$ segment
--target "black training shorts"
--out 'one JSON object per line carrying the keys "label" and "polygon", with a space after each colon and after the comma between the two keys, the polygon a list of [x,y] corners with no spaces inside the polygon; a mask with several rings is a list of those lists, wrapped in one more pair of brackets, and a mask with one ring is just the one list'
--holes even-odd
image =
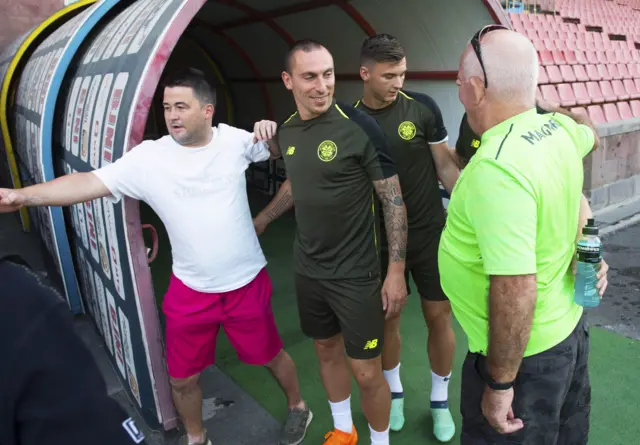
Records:
{"label": "black training shorts", "polygon": [[[409,273],[412,276],[421,297],[428,301],[447,301],[448,299],[441,287],[438,263],[438,253],[440,237],[442,230],[439,229],[431,231],[425,231],[424,235],[416,234],[412,233],[412,235],[408,241],[408,248],[405,271],[405,276],[408,294],[411,293],[409,278]],[[382,277],[386,276],[388,265],[388,251],[383,250],[381,255],[382,273]]]}
{"label": "black training shorts", "polygon": [[384,314],[381,296],[381,281],[379,275],[369,278],[328,280],[322,279],[313,279],[296,273],[295,281],[301,327],[304,334],[317,340],[330,338],[342,332],[347,354],[351,359],[370,359],[381,355],[383,347]]}

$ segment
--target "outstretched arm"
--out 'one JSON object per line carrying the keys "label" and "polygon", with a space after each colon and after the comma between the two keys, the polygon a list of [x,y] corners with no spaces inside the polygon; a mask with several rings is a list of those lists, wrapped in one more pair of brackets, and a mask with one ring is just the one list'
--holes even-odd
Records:
{"label": "outstretched arm", "polygon": [[269,203],[254,219],[254,225],[258,234],[258,235],[262,234],[270,223],[291,209],[294,204],[291,191],[291,184],[289,179],[286,179],[281,185],[276,195]]}
{"label": "outstretched arm", "polygon": [[48,182],[20,189],[0,189],[0,213],[12,212],[18,210],[24,206],[67,206],[92,200],[111,195],[110,191],[94,173],[73,173]]}

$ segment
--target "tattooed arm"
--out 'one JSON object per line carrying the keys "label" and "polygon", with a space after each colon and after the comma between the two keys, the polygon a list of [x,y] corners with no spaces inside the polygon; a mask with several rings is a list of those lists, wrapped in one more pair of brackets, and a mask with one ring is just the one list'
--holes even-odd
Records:
{"label": "tattooed arm", "polygon": [[254,219],[254,225],[258,234],[258,235],[262,234],[270,223],[288,211],[293,207],[293,200],[291,192],[291,184],[289,179],[286,179],[281,185],[279,190],[275,196],[270,202]]}
{"label": "tattooed arm", "polygon": [[407,289],[404,275],[407,245],[408,226],[406,211],[399,182],[398,176],[394,175],[386,179],[378,180],[373,182],[377,194],[381,202],[388,243],[389,257],[388,267],[382,290],[383,308],[386,312],[386,317],[390,318],[398,315],[406,303]]}

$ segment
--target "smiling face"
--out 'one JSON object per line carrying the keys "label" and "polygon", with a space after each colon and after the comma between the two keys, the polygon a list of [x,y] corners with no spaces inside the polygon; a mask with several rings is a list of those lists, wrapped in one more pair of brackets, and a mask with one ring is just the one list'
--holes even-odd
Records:
{"label": "smiling face", "polygon": [[326,48],[320,47],[309,51],[299,50],[291,55],[289,71],[283,72],[282,76],[285,86],[292,91],[300,115],[303,120],[311,119],[325,113],[330,107],[332,103],[335,85],[335,78],[333,58]]}
{"label": "smiling face", "polygon": [[192,88],[184,86],[176,86],[174,87],[166,87],[164,91],[164,98],[163,102],[165,122],[168,130],[173,139],[179,144],[186,147],[197,147],[206,145],[210,135],[214,108],[212,104],[202,104],[195,95]]}
{"label": "smiling face", "polygon": [[398,62],[371,62],[361,67],[361,76],[365,83],[368,89],[377,101],[381,103],[390,103],[396,100],[398,93],[402,88],[404,83],[407,68],[406,57]]}

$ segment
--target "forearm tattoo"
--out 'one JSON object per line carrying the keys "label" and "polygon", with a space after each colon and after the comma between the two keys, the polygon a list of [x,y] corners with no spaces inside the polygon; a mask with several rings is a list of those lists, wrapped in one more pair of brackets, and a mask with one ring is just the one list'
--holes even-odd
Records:
{"label": "forearm tattoo", "polygon": [[374,186],[377,194],[381,202],[388,242],[390,258],[391,262],[405,261],[408,231],[407,217],[399,181],[397,175],[384,180],[374,181]]}
{"label": "forearm tattoo", "polygon": [[290,209],[293,205],[293,200],[290,187],[286,187],[281,195],[276,197],[267,211],[265,212],[270,221],[272,221],[276,219]]}

